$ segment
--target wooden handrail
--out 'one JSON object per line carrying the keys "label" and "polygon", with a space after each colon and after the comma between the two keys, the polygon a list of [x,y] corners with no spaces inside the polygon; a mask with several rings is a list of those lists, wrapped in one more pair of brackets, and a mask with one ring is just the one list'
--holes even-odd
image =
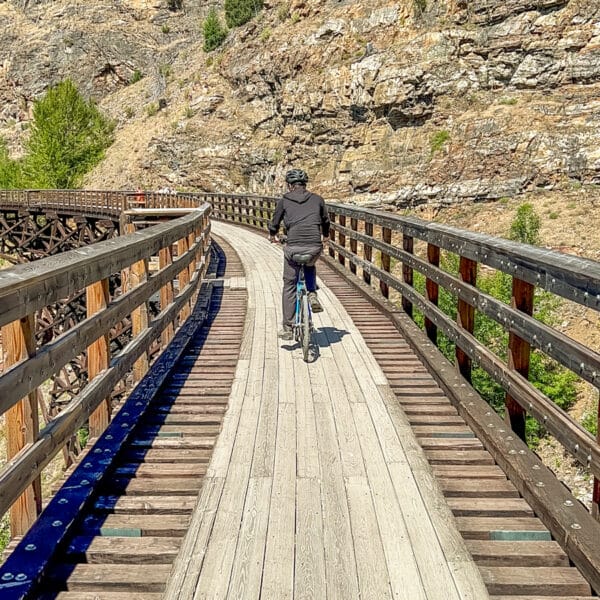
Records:
{"label": "wooden handrail", "polygon": [[[40,385],[70,362],[87,351],[89,383],[64,410],[39,431],[36,423],[28,421],[26,435],[13,445],[8,464],[0,471],[0,515],[19,501],[18,509],[10,511],[12,535],[22,534],[33,521],[42,504],[39,495],[39,477],[42,470],[89,418],[92,437],[100,435],[110,420],[110,394],[135,366],[138,380],[143,373],[151,346],[162,338],[164,346],[172,337],[174,328],[180,326],[189,314],[189,306],[198,289],[207,262],[210,205],[205,203],[183,216],[147,229],[2,271],[0,279],[0,325],[7,336],[16,342],[8,350],[7,368],[0,375],[0,415],[17,409],[33,414]],[[84,288],[88,290],[88,318],[76,324],[60,336],[36,348],[31,339],[32,317],[37,311]],[[108,342],[109,330],[137,311],[144,315],[133,328],[133,340],[117,355],[110,357]],[[123,294],[112,299],[109,295],[108,278],[127,270],[134,274]],[[148,274],[145,266],[153,255],[171,256],[171,248],[177,244],[180,252],[175,260],[163,260],[158,272]],[[145,307],[154,294],[170,288],[171,292],[161,294],[160,314],[149,320]],[[107,205],[114,206],[113,200],[123,194],[106,194]],[[172,292],[172,281],[179,278],[180,283],[177,295]],[[87,194],[96,204],[100,197]],[[29,324],[26,332],[22,323]]]}

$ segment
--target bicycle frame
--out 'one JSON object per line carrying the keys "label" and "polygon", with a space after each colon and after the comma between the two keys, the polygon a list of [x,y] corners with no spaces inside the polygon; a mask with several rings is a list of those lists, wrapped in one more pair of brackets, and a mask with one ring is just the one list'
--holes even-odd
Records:
{"label": "bicycle frame", "polygon": [[[295,312],[294,329],[296,334],[301,324],[301,304],[302,296],[308,293],[305,282],[304,269],[304,265],[300,265],[299,273],[296,288],[296,297]],[[312,323],[312,310],[309,303],[308,307],[309,313],[309,322]]]}

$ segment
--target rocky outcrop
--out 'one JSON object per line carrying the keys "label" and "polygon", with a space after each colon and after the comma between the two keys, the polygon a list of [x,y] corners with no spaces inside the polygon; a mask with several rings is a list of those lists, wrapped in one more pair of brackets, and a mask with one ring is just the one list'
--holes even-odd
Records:
{"label": "rocky outcrop", "polygon": [[[36,51],[37,68],[53,78],[77,61],[76,80],[120,121],[118,139],[105,161],[87,181],[93,187],[161,187],[167,182],[175,187],[231,190],[246,189],[276,194],[281,189],[283,172],[294,163],[309,170],[316,188],[328,198],[405,206],[487,200],[520,195],[537,188],[560,191],[564,185],[600,183],[600,8],[595,0],[449,0],[442,2],[372,0],[368,3],[332,0],[292,0],[286,13],[282,2],[267,2],[261,16],[231,34],[223,49],[206,56],[197,37],[199,18],[206,6],[198,6],[195,13],[172,13],[165,8],[124,7],[122,13],[76,38],[68,53],[51,10],[62,11],[74,23],[73,10],[44,4],[25,13],[30,22],[36,13],[49,17],[45,29],[52,32],[44,52]],[[77,8],[90,24],[101,7],[79,3]],[[157,73],[133,85],[126,85],[135,69]],[[20,83],[34,95],[48,82],[38,78],[37,83]],[[161,19],[180,31],[164,35],[157,25]],[[11,57],[10,70],[34,52]],[[151,107],[161,97],[167,107],[157,112]],[[18,111],[18,93],[5,105]],[[108,28],[114,33],[102,42],[101,27]],[[115,19],[125,19],[128,26],[118,28]]]}

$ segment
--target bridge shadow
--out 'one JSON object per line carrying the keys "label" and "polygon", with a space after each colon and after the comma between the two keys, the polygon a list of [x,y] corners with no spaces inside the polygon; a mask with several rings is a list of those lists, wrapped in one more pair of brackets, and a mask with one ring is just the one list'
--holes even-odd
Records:
{"label": "bridge shadow", "polygon": [[[190,317],[177,333],[168,348],[161,354],[143,379],[125,402],[120,412],[127,411],[128,404],[139,400],[137,390],[145,388],[147,406],[132,430],[128,440],[122,445],[113,462],[116,466],[107,470],[99,482],[96,491],[87,503],[87,510],[80,511],[86,515],[74,522],[74,529],[77,533],[64,544],[73,562],[54,565],[52,569],[59,581],[66,581],[79,562],[86,562],[86,553],[96,536],[118,537],[123,536],[139,537],[140,533],[134,527],[107,527],[105,523],[107,518],[117,512],[117,503],[122,496],[127,494],[127,486],[139,476],[138,472],[155,441],[166,437],[180,439],[182,434],[161,432],[161,428],[165,425],[171,408],[176,401],[204,346],[223,301],[224,289],[215,281],[211,291],[199,294]],[[224,278],[227,265],[226,254],[213,239],[213,249],[206,279]],[[152,380],[156,380],[153,370],[168,373],[160,383],[156,383],[152,392],[148,393],[148,387],[152,388]],[[119,425],[118,414],[103,435],[110,435],[111,429]],[[53,591],[43,598],[55,598]],[[220,395],[225,396],[225,392],[218,391]]]}

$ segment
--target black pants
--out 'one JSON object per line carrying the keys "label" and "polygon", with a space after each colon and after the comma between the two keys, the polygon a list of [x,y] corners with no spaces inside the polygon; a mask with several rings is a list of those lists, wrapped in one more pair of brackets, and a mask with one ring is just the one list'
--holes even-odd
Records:
{"label": "black pants", "polygon": [[296,298],[296,286],[301,265],[297,265],[290,257],[295,254],[311,254],[313,258],[304,268],[306,288],[309,292],[316,291],[316,262],[323,249],[322,243],[317,245],[303,246],[294,246],[286,245],[284,252],[283,285],[282,296],[283,320],[283,325],[292,325],[294,321]]}

